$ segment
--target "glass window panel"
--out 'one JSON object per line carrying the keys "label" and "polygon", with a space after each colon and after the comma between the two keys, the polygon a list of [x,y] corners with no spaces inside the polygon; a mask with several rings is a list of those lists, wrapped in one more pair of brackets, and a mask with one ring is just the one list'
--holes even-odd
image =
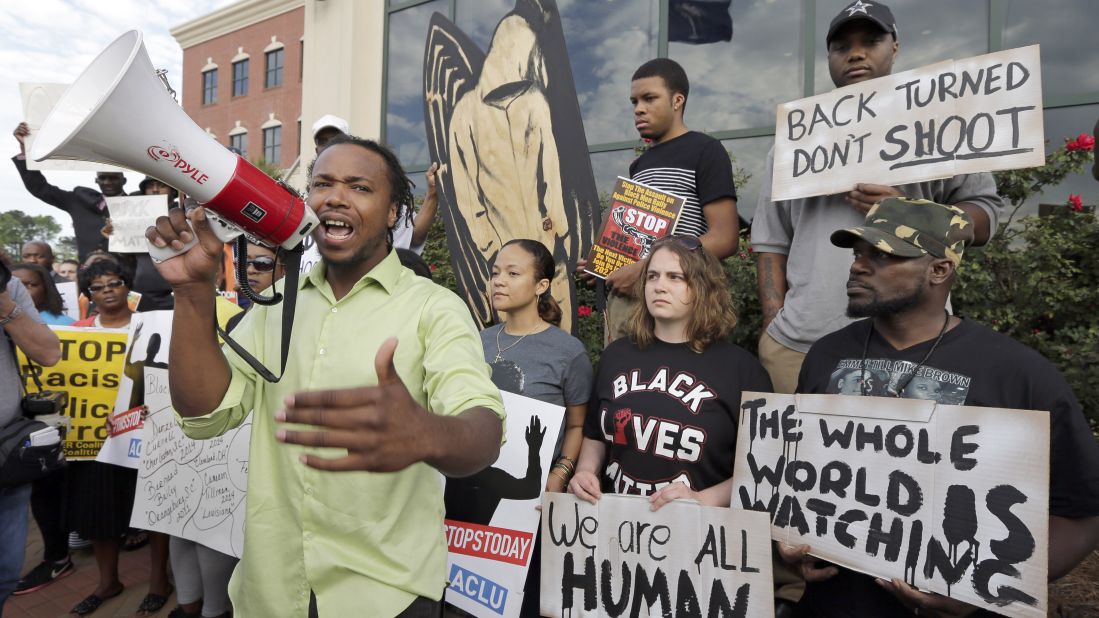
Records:
{"label": "glass window panel", "polygon": [[[669,32],[669,56],[682,64],[687,72],[691,87],[685,121],[692,129],[709,132],[774,125],[775,119],[775,105],[802,97],[804,72],[801,30],[802,0],[769,0],[765,2],[734,0],[731,5],[733,32],[732,40],[700,44],[681,43],[670,39],[676,34]],[[704,24],[688,21],[693,27],[704,28]],[[698,29],[687,34],[699,34]]]}
{"label": "glass window panel", "polygon": [[637,139],[629,100],[631,75],[641,63],[657,56],[659,28],[659,2],[655,0],[608,0],[597,2],[582,0],[559,0],[565,38],[588,143],[601,143]]}
{"label": "glass window panel", "polygon": [[732,139],[722,141],[723,147],[735,157],[734,164],[734,176],[745,174],[749,175],[748,180],[737,187],[737,205],[738,215],[746,221],[752,221],[757,208],[760,190],[768,179],[763,177],[764,166],[767,154],[772,146],[774,141],[771,136],[763,137]]}
{"label": "glass window panel", "polygon": [[1003,42],[1005,49],[1041,43],[1043,90],[1045,96],[1085,92],[1099,92],[1099,46],[1095,45],[1096,34],[1099,30],[1099,7],[1094,0],[1060,0],[1054,4],[1029,0],[1009,0]]}
{"label": "glass window panel", "polygon": [[232,64],[233,72],[233,96],[242,96],[247,94],[248,90],[248,78],[249,60],[246,59]]}
{"label": "glass window panel", "polygon": [[[1045,134],[1050,150],[1064,147],[1065,138],[1074,138],[1082,133],[1092,135],[1096,120],[1099,116],[1099,104],[1050,109],[1044,112],[1044,124]],[[1084,203],[1090,205],[1099,204],[1099,185],[1093,177],[1090,164],[1082,172],[1068,177],[1059,185],[1049,186],[1026,202],[1015,217],[1037,214],[1039,204],[1065,204],[1070,193],[1080,195]]]}
{"label": "glass window panel", "polygon": [[276,165],[281,165],[281,126],[267,128],[263,130],[263,140],[264,158],[266,162]]}
{"label": "glass window panel", "polygon": [[265,88],[270,88],[282,85],[283,79],[284,55],[284,48],[265,53],[266,62]]}
{"label": "glass window panel", "polygon": [[[925,0],[890,0],[889,5],[897,21],[899,51],[893,72],[901,72],[948,59],[959,59],[988,53],[988,2],[977,0],[962,2],[929,2]],[[834,88],[827,66],[825,39],[830,22],[842,9],[850,4],[850,0],[818,0],[816,5],[815,89],[817,93],[828,92]]]}
{"label": "glass window panel", "polygon": [[598,193],[601,197],[610,195],[618,176],[629,178],[629,166],[638,155],[633,149],[594,153],[590,154],[591,163]]}
{"label": "glass window panel", "polygon": [[238,149],[240,152],[242,157],[246,159],[248,158],[248,137],[247,133],[244,133],[230,136],[230,147]]}
{"label": "glass window panel", "polygon": [[445,0],[436,0],[392,13],[389,18],[388,36],[385,134],[387,143],[396,153],[403,164],[407,166],[426,164],[429,158],[424,123],[423,78],[422,66],[428,26],[432,13],[437,12],[447,15],[448,5]]}
{"label": "glass window panel", "polygon": [[215,103],[217,98],[217,69],[213,69],[202,73],[203,81],[203,104],[208,104]]}

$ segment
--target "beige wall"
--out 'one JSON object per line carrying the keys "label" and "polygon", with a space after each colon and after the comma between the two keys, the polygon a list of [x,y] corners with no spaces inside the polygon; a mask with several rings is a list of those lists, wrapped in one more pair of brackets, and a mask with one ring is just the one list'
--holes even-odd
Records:
{"label": "beige wall", "polygon": [[300,164],[289,179],[293,186],[303,190],[305,169],[315,156],[311,132],[312,124],[323,115],[330,113],[348,120],[353,134],[369,138],[379,138],[381,130],[382,86],[385,8],[383,0],[306,0],[304,38],[305,42],[301,116],[302,126]]}

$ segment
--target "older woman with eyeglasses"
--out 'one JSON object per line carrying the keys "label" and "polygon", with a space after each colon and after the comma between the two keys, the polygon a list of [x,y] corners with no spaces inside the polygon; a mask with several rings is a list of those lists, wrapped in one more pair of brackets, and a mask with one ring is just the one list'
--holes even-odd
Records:
{"label": "older woman with eyeglasses", "polygon": [[714,506],[729,506],[740,402],[742,391],[771,391],[769,376],[755,357],[726,339],[737,321],[722,264],[705,250],[696,237],[674,236],[658,240],[642,264],[642,275],[635,288],[641,300],[627,326],[627,336],[613,342],[604,350],[585,424],[583,445],[569,491],[594,504],[604,492],[648,496],[653,510],[674,499],[689,498]]}
{"label": "older woman with eyeglasses", "polygon": [[[96,589],[72,609],[71,613],[82,616],[95,612],[103,602],[120,594],[124,587],[119,578],[118,564],[121,539],[127,531],[135,492],[136,470],[91,461],[87,462],[72,462],[69,467],[69,484],[67,512],[69,527],[83,538],[92,539],[99,577]],[[78,286],[96,308],[96,314],[73,324],[78,327],[128,328],[133,314],[128,299],[132,281],[130,273],[114,260],[104,259],[90,263],[78,272]],[[151,615],[163,606],[171,592],[165,566],[167,561],[167,536],[155,543],[151,562],[149,591],[138,610],[138,615]],[[135,381],[139,388],[143,382],[138,375]]]}

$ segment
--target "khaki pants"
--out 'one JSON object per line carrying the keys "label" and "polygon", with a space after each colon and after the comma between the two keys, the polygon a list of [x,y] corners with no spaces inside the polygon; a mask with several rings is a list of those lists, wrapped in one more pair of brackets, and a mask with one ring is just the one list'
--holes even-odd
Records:
{"label": "khaki pants", "polygon": [[[759,359],[771,377],[775,392],[788,394],[793,393],[796,388],[801,367],[806,355],[783,346],[764,331],[759,343]],[[776,549],[772,547],[772,564],[775,593],[775,598],[796,603],[804,593],[804,582],[796,568],[786,563],[778,553]]]}
{"label": "khaki pants", "polygon": [[759,360],[769,374],[776,393],[792,394],[796,388],[801,367],[806,354],[785,347],[764,331],[759,343]]}
{"label": "khaki pants", "polygon": [[612,293],[608,295],[606,309],[604,315],[604,325],[605,329],[604,348],[615,340],[625,336],[625,328],[639,302],[637,299]]}

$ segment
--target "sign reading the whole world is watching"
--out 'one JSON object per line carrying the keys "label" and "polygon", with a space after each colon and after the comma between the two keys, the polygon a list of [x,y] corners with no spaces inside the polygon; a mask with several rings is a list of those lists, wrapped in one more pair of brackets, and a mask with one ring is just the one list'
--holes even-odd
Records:
{"label": "sign reading the whole world is watching", "polygon": [[955,61],[946,61],[836,89],[832,92],[779,105],[777,109],[772,192],[774,202],[851,191],[859,183],[894,185],[946,178],[961,174],[1041,166],[1045,164],[1042,95],[1039,45],[1033,45]]}
{"label": "sign reading the whole world is watching", "polygon": [[1034,618],[1046,615],[1050,428],[1049,412],[940,404],[918,399],[809,394],[793,394],[743,393],[733,481],[732,506],[770,513],[772,539],[792,545],[808,544],[814,556],[876,577],[901,579],[921,590],[937,593],[1008,616]]}

